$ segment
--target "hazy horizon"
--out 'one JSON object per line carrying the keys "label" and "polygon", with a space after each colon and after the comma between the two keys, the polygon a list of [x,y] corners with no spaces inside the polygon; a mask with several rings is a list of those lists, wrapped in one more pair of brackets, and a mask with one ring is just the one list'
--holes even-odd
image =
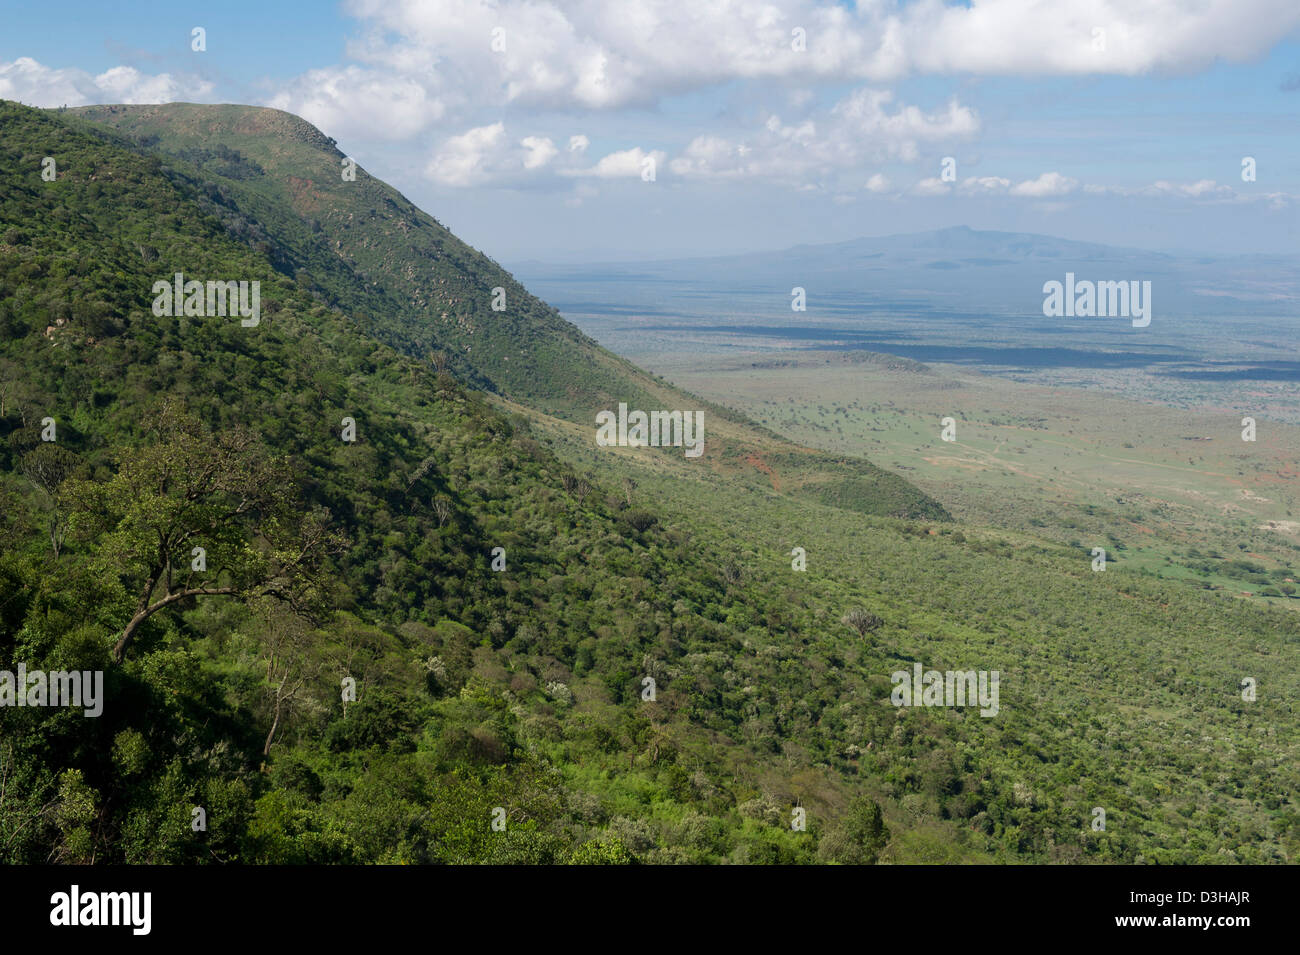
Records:
{"label": "hazy horizon", "polygon": [[591,252],[589,257],[570,256],[519,258],[509,260],[515,266],[562,266],[583,264],[608,265],[650,263],[667,263],[691,259],[729,258],[786,252],[794,249],[841,245],[861,241],[916,237],[949,231],[967,230],[976,234],[1024,235],[1067,242],[1103,245],[1116,250],[1163,254],[1179,257],[1213,256],[1217,258],[1260,255],[1300,258],[1300,247],[1293,251],[1243,250],[1227,252],[1217,252],[1201,246],[1162,245],[1149,247],[1121,242],[1111,242],[1053,233],[974,228],[965,223],[920,230],[865,233],[845,238],[813,242],[803,242],[777,247],[767,246],[724,250],[698,255],[681,255],[645,257],[629,254],[622,256],[604,250]]}

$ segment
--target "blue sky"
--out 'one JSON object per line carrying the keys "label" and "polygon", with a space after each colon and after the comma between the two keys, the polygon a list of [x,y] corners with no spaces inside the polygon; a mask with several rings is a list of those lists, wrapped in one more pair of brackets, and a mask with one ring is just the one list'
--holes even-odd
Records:
{"label": "blue sky", "polygon": [[[239,102],[287,109],[312,120],[371,172],[387,180],[470,242],[507,264],[528,259],[568,261],[729,253],[957,225],[1031,232],[1148,248],[1250,253],[1296,251],[1300,198],[1300,3],[1277,0],[986,0],[973,4],[727,0],[685,5],[676,0],[350,0],[344,4],[267,2],[94,4],[6,5],[0,37],[0,96],[40,106],[102,102]],[[205,29],[206,50],[191,50],[192,28]],[[1255,181],[1242,179],[1242,158],[1255,159]]]}

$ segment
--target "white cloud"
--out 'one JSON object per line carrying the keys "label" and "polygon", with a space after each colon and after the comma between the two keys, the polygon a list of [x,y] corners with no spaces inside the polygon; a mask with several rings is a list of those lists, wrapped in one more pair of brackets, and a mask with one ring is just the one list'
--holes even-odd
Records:
{"label": "white cloud", "polygon": [[426,176],[439,185],[458,188],[486,185],[517,187],[557,181],[551,174],[572,178],[613,179],[641,176],[645,160],[653,158],[657,170],[667,158],[661,150],[647,151],[637,147],[608,154],[593,165],[581,166],[587,145],[586,136],[571,136],[569,149],[563,153],[549,136],[530,135],[515,141],[502,120],[492,124],[476,127],[448,138],[438,147],[425,169]]}
{"label": "white cloud", "polygon": [[460,135],[450,137],[432,159],[426,168],[426,175],[439,184],[456,187],[476,185],[489,181],[507,160],[504,123],[498,123],[474,128]]}
{"label": "white cloud", "polygon": [[890,114],[886,107],[894,99],[891,91],[865,88],[851,94],[834,107],[831,115],[841,122],[840,132],[848,137],[878,144],[885,155],[910,161],[917,157],[919,144],[971,138],[979,131],[980,125],[976,113],[952,100],[941,110],[927,115],[914,105],[907,105]]}
{"label": "white cloud", "polygon": [[[1190,183],[1177,183],[1161,180],[1148,185],[1136,187],[1097,185],[1084,186],[1085,193],[1102,196],[1129,197],[1168,197],[1219,200],[1230,199],[1241,201],[1254,201],[1259,196],[1252,194],[1235,192],[1231,186],[1217,184],[1214,180],[1201,180]],[[1288,195],[1284,193],[1267,194],[1268,198]]]}
{"label": "white cloud", "polygon": [[742,143],[714,134],[697,136],[671,164],[672,172],[685,177],[745,177],[775,179],[798,185],[815,185],[814,181],[860,167],[863,163],[890,160],[914,161],[920,155],[920,146],[969,139],[978,133],[981,124],[973,110],[953,102],[930,114],[912,105],[900,105],[891,111],[893,93],[866,87],[849,94],[818,119],[806,119],[787,125],[773,114]]}
{"label": "white cloud", "polygon": [[543,167],[559,153],[550,138],[530,136],[521,140],[520,144],[527,151],[523,159],[524,169],[533,170]]}
{"label": "white cloud", "polygon": [[930,177],[919,181],[913,186],[911,191],[916,195],[927,196],[934,196],[947,194],[950,190],[949,184],[935,177]]}
{"label": "white cloud", "polygon": [[132,104],[173,102],[182,96],[184,90],[199,95],[206,95],[212,88],[211,84],[203,81],[194,81],[184,86],[169,74],[146,75],[131,67],[119,66],[110,69],[95,77],[95,82],[107,102]]}
{"label": "white cloud", "polygon": [[1081,0],[1047,3],[1030,0],[988,0],[965,7],[920,4],[903,15],[910,70],[922,73],[956,71],[982,74],[1081,75],[1093,74],[1138,75],[1154,71],[1183,72],[1205,68],[1220,60],[1248,63],[1300,26],[1300,7],[1290,0]]}
{"label": "white cloud", "polygon": [[1028,198],[1043,198],[1067,195],[1080,187],[1078,181],[1055,172],[1046,172],[1036,178],[1012,185],[1010,179],[997,176],[971,177],[964,179],[957,185],[934,177],[923,179],[912,186],[910,191],[915,195],[924,196],[948,195],[957,192],[964,195],[1006,195]]}
{"label": "white cloud", "polygon": [[[667,151],[666,168],[679,178],[759,179],[841,195],[859,191],[867,170],[887,162],[914,162],[982,135],[980,116],[957,100],[929,107],[899,102],[885,85],[911,75],[1005,75],[1018,77],[1189,72],[1222,61],[1256,61],[1300,25],[1300,6],[1292,0],[987,0],[961,5],[938,0],[858,0],[853,5],[829,0],[620,0],[345,0],[344,7],[361,25],[347,52],[352,64],[310,71],[298,77],[267,104],[299,113],[337,138],[407,140],[442,125],[439,140],[454,130],[490,128],[497,116],[565,116],[656,105],[670,97],[749,80],[784,81],[755,89],[772,93],[771,113],[750,129],[741,124],[690,129],[680,140],[614,153],[591,164],[588,135],[538,137],[533,145],[503,139],[476,172],[461,153],[472,146],[453,136],[435,149],[428,174],[446,185],[563,177],[614,178],[632,174],[632,164],[656,146]],[[1037,199],[1069,195],[1080,184],[1052,173],[1013,185],[995,175],[953,186],[963,195],[1004,194]],[[852,88],[830,109],[816,106],[828,89]],[[791,49],[791,30],[806,31],[806,50]],[[613,131],[598,126],[587,133],[602,138]],[[753,116],[751,102],[733,115]],[[505,46],[494,51],[494,30]]]}
{"label": "white cloud", "polygon": [[1010,188],[1010,194],[1015,196],[1035,198],[1054,197],[1068,194],[1078,188],[1079,184],[1077,180],[1062,175],[1056,172],[1047,172],[1032,180],[1026,180]]}
{"label": "white cloud", "polygon": [[285,89],[266,101],[266,105],[299,115],[336,138],[356,137],[390,141],[406,139],[422,131],[443,117],[447,110],[446,103],[432,91],[436,84],[431,77],[419,78],[349,66],[314,70],[292,80]]}
{"label": "white cloud", "polygon": [[591,177],[604,179],[627,178],[641,178],[644,169],[650,168],[646,160],[652,161],[657,179],[659,169],[666,159],[665,153],[658,150],[646,151],[637,146],[631,149],[614,152],[602,157],[593,167],[561,170],[564,175],[580,177]]}
{"label": "white cloud", "polygon": [[[553,108],[611,108],[653,104],[667,96],[742,79],[781,78],[835,82],[884,82],[915,74],[1048,75],[1137,75],[1153,71],[1184,72],[1210,66],[1217,61],[1246,62],[1255,60],[1300,25],[1300,5],[1290,0],[986,0],[966,6],[927,0],[902,6],[891,0],[861,0],[852,8],[822,0],[726,0],[689,4],[674,0],[624,0],[616,5],[598,0],[351,0],[347,8],[364,23],[366,34],[348,50],[358,61],[422,81],[442,77],[468,97],[497,105],[513,102]],[[797,26],[807,33],[806,51],[792,50],[791,31]],[[504,29],[505,51],[491,50],[492,29]],[[1102,31],[1104,47],[1097,49],[1094,30]]]}
{"label": "white cloud", "polygon": [[1218,186],[1214,180],[1200,180],[1189,184],[1178,184],[1165,181],[1157,181],[1147,190],[1148,194],[1169,194],[1194,198],[1231,196],[1234,192],[1229,186]]}
{"label": "white cloud", "polygon": [[890,185],[889,180],[882,173],[875,173],[867,181],[864,188],[873,193],[882,193],[889,190]]}
{"label": "white cloud", "polygon": [[38,107],[75,106],[106,103],[147,104],[206,99],[213,89],[212,84],[194,77],[179,77],[166,73],[151,75],[126,66],[117,66],[95,76],[78,69],[60,69],[47,67],[29,57],[21,57],[11,62],[0,62],[0,97]]}
{"label": "white cloud", "polygon": [[962,181],[961,187],[964,191],[974,193],[992,193],[1006,191],[1011,185],[1010,180],[1002,177],[988,176],[986,177],[971,177]]}
{"label": "white cloud", "polygon": [[678,157],[671,160],[670,167],[673,173],[683,176],[716,177],[738,177],[746,172],[747,165],[745,157],[751,148],[722,137],[704,134],[693,139]]}

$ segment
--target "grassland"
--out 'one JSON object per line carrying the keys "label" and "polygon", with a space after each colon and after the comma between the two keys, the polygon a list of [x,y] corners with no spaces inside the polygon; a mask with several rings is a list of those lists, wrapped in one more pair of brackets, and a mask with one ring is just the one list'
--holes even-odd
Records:
{"label": "grassland", "polygon": [[[659,352],[654,368],[687,389],[734,408],[798,442],[838,453],[865,456],[899,473],[938,500],[963,522],[1044,537],[1076,548],[1081,561],[1090,562],[1092,547],[1105,547],[1110,569],[1121,566],[1251,599],[1269,600],[1294,607],[1296,571],[1300,566],[1300,467],[1295,450],[1300,444],[1300,427],[1258,417],[1255,442],[1242,441],[1242,417],[1254,409],[1210,413],[1162,407],[1094,390],[1057,388],[1013,381],[954,365],[929,365],[865,353],[799,351],[720,356]],[[956,441],[941,440],[944,417],[955,419]]]}

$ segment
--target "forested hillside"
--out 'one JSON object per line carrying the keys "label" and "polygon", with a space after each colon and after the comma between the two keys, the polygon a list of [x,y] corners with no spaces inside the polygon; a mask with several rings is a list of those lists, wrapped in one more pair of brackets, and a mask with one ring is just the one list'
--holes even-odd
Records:
{"label": "forested hillside", "polygon": [[[66,111],[65,117],[119,133],[133,146],[164,157],[164,173],[191,186],[197,201],[242,242],[267,256],[275,268],[322,301],[347,313],[373,336],[405,354],[450,370],[465,383],[516,401],[529,409],[590,426],[597,412],[618,407],[706,410],[708,438],[703,464],[716,471],[875,515],[941,518],[944,510],[901,478],[866,461],[799,448],[729,410],[688,395],[604,349],[528,291],[493,260],[470,247],[388,185],[368,175],[319,131],[298,117],[277,110],[227,105],[168,104],[164,105],[87,107]],[[675,456],[665,463],[683,465]]]}
{"label": "forested hillside", "polygon": [[[386,294],[362,287],[378,263],[332,270],[320,254],[348,231],[321,195],[318,239],[307,243],[267,187],[264,207],[229,185],[269,177],[270,160],[217,136],[186,159],[167,159],[60,115],[0,102],[0,671],[103,670],[103,715],[53,706],[0,707],[0,859],[10,862],[546,862],[1289,861],[1300,849],[1296,708],[1300,650],[1292,616],[1154,581],[1091,573],[1059,545],[955,528],[939,508],[897,478],[863,477],[858,497],[761,491],[720,469],[699,480],[608,453],[589,469],[590,430],[557,394],[519,393],[543,366],[509,380],[457,360],[442,368],[420,349],[461,339],[399,339]],[[1003,671],[1001,714],[891,706],[889,673],[919,663]],[[153,284],[186,277],[261,282],[261,319],[153,314]],[[590,347],[539,304],[515,329],[516,339],[538,326],[538,362],[548,341]],[[504,415],[473,385],[485,385],[558,416]],[[487,298],[462,316],[482,333],[492,315]],[[464,246],[436,233],[465,283]],[[868,517],[861,500],[883,489],[891,498]],[[1259,700],[1242,702],[1241,676],[1259,680]],[[1089,827],[1096,805],[1111,813],[1105,832]],[[737,419],[736,446],[763,435]],[[808,570],[792,570],[792,548],[807,548]],[[616,394],[621,378],[583,385]]]}

